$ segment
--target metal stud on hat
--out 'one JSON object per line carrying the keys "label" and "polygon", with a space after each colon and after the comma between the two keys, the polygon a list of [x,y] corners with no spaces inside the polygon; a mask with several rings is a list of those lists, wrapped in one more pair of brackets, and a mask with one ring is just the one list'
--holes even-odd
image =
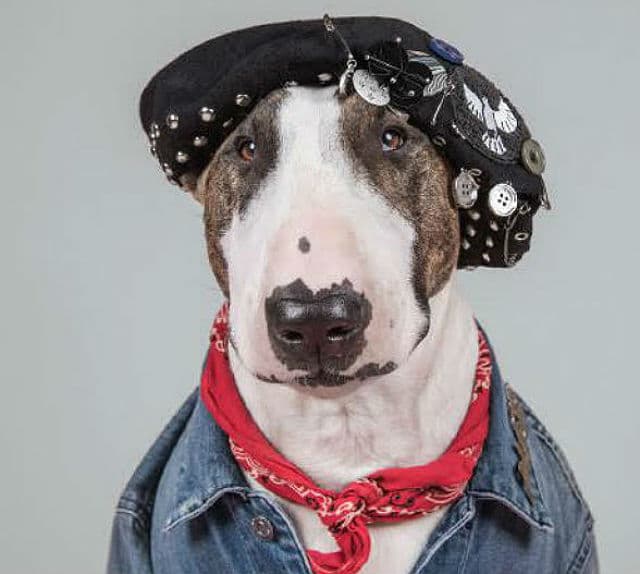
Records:
{"label": "metal stud on hat", "polygon": [[249,95],[245,94],[237,94],[235,100],[236,104],[241,107],[245,107],[249,105],[251,101],[251,97]]}
{"label": "metal stud on hat", "polygon": [[179,117],[177,114],[173,113],[169,113],[166,118],[166,125],[171,129],[177,129],[179,124]]}
{"label": "metal stud on hat", "polygon": [[470,210],[468,213],[469,217],[474,221],[477,221],[481,219],[481,213],[475,210]]}
{"label": "metal stud on hat", "polygon": [[184,164],[185,163],[189,160],[189,154],[183,151],[178,151],[175,157],[177,162],[180,163]]}
{"label": "metal stud on hat", "polygon": [[496,216],[503,217],[507,217],[514,213],[517,207],[517,194],[514,188],[509,183],[499,183],[491,188],[488,199],[489,208]]}
{"label": "metal stud on hat", "polygon": [[201,119],[205,122],[210,122],[214,119],[215,115],[215,111],[212,107],[204,107],[200,108],[199,113]]}
{"label": "metal stud on hat", "polygon": [[208,138],[205,136],[195,136],[193,141],[193,145],[196,147],[202,147],[206,146],[208,142]]}
{"label": "metal stud on hat", "polygon": [[157,123],[155,122],[154,122],[150,125],[149,130],[149,135],[150,139],[154,140],[159,138],[160,134],[160,129]]}

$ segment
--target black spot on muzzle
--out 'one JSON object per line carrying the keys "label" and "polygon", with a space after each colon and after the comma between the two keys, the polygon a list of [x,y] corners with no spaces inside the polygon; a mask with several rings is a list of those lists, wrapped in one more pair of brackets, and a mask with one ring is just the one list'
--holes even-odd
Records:
{"label": "black spot on muzzle", "polygon": [[310,250],[311,246],[310,242],[306,236],[303,236],[299,238],[298,243],[298,249],[303,253],[308,253]]}
{"label": "black spot on muzzle", "polygon": [[372,306],[363,293],[356,293],[346,277],[340,285],[334,283],[329,289],[322,289],[314,293],[300,278],[285,286],[276,287],[265,303],[266,318],[271,345],[276,356],[288,369],[303,369],[313,376],[323,373],[336,374],[352,366],[366,345],[365,331],[371,319]]}

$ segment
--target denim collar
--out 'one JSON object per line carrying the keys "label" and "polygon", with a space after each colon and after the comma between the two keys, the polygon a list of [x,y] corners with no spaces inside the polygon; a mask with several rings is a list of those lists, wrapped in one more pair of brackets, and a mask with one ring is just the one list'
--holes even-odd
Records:
{"label": "denim collar", "polygon": [[[179,524],[196,517],[210,508],[227,493],[234,493],[245,497],[257,494],[250,487],[230,451],[226,434],[219,428],[198,396],[193,413],[182,437],[173,455],[175,466],[179,471],[176,478],[177,483],[172,491],[173,500],[168,505],[169,511],[163,523],[163,530],[169,531]],[[490,499],[502,505],[536,528],[552,531],[553,525],[542,498],[536,474],[535,460],[532,456],[531,481],[532,501],[527,496],[517,472],[518,458],[515,433],[510,422],[510,415],[507,403],[506,384],[502,379],[494,351],[487,336],[492,359],[492,377],[490,407],[490,427],[483,453],[477,464],[474,474],[468,485],[466,496],[474,500]]]}

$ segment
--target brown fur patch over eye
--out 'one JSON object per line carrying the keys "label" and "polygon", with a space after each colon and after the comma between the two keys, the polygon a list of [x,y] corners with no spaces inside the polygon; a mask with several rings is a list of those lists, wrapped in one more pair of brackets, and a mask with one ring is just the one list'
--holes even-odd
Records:
{"label": "brown fur patch over eye", "polygon": [[[198,181],[198,194],[204,205],[204,218],[208,255],[213,272],[220,287],[225,296],[229,298],[228,274],[227,265],[220,242],[222,236],[228,228],[235,213],[243,214],[251,200],[259,190],[261,183],[270,171],[275,168],[280,144],[280,136],[278,128],[278,111],[286,94],[286,90],[277,90],[265,97],[227,138],[225,142],[217,151]],[[249,138],[255,142],[255,154],[250,162],[244,161],[238,153],[238,142]]]}
{"label": "brown fur patch over eye", "polygon": [[[391,207],[399,212],[415,229],[413,281],[417,299],[424,304],[443,287],[456,265],[459,246],[459,226],[458,215],[450,194],[451,171],[447,163],[432,145],[425,134],[385,108],[372,106],[355,94],[343,100],[341,116],[341,129],[344,148],[356,172],[363,177],[381,194]],[[384,151],[380,143],[384,131],[395,126],[401,128],[407,136],[403,146],[396,150]]]}

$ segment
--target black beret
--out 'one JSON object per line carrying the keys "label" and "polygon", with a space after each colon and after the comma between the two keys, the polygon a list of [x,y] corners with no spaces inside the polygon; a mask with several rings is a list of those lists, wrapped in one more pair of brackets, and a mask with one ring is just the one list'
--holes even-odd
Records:
{"label": "black beret", "polygon": [[514,265],[530,247],[533,217],[541,205],[549,207],[543,179],[545,160],[541,146],[532,138],[524,121],[510,100],[479,72],[463,63],[463,55],[453,46],[402,20],[379,17],[330,18],[322,19],[274,23],[234,31],[205,42],[184,53],[153,76],[140,98],[140,117],[152,149],[169,181],[179,184],[183,175],[198,176],[225,138],[261,98],[276,89],[291,85],[321,86],[338,83],[342,92],[354,90],[367,101],[407,113],[409,122],[427,134],[455,170],[451,191],[459,209],[461,227],[459,267],[506,267]]}

